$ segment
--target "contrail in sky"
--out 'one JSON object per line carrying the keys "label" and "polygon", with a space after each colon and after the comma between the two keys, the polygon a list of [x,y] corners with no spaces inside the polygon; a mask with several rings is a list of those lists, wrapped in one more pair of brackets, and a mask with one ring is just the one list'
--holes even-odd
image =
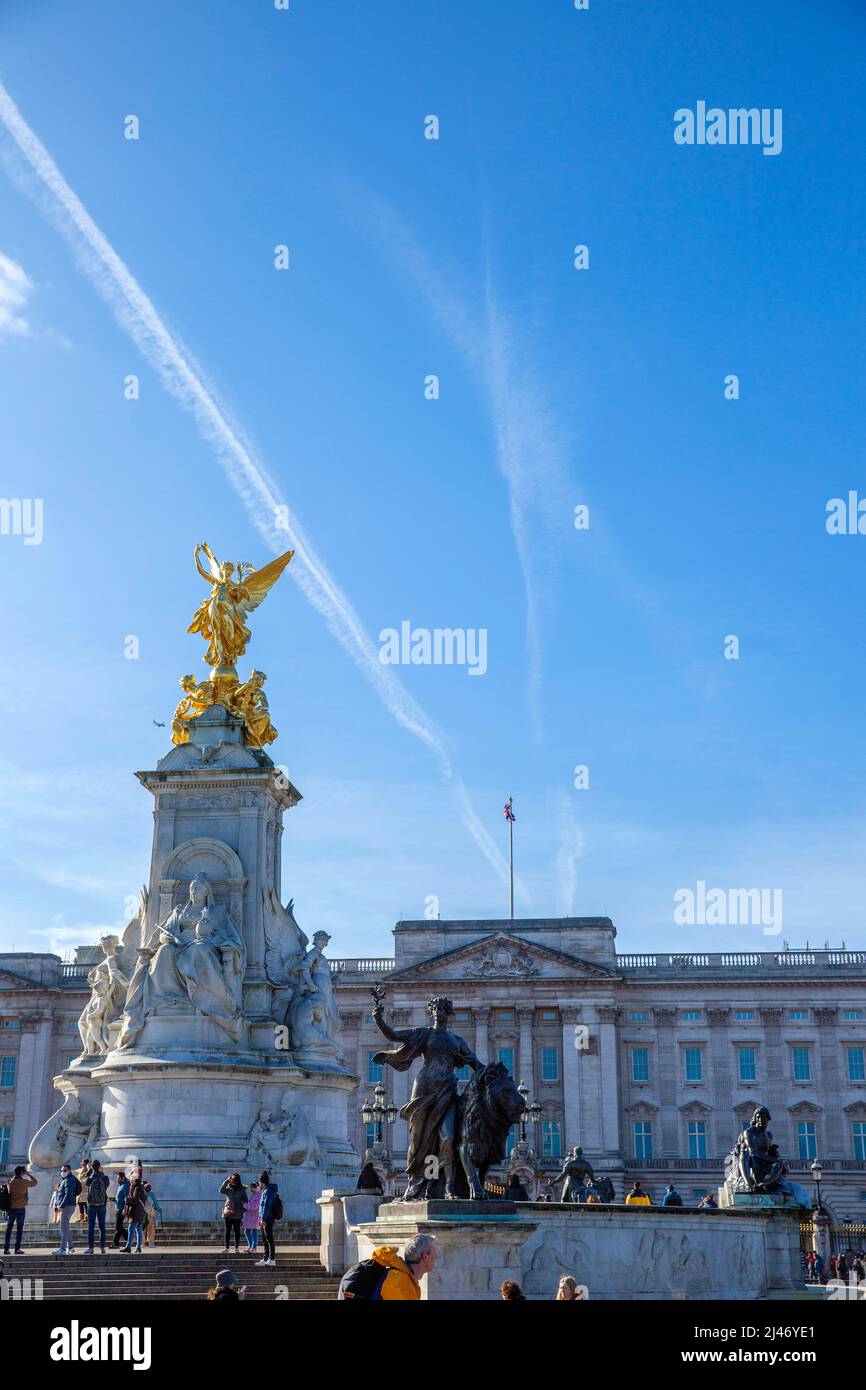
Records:
{"label": "contrail in sky", "polygon": [[564,521],[570,513],[566,438],[545,400],[544,391],[529,366],[512,323],[497,303],[493,287],[490,252],[484,248],[483,306],[480,310],[456,288],[451,278],[389,203],[351,180],[338,186],[339,195],[353,220],[417,288],[435,320],[469,364],[480,383],[492,424],[497,462],[507,488],[511,528],[523,580],[526,599],[526,689],[533,730],[537,738],[541,732],[542,644],[544,621],[558,573],[559,557],[569,530]]}
{"label": "contrail in sky", "polygon": [[442,733],[391,670],[379,662],[378,651],[350,602],[315,551],[238,426],[178,337],[170,332],[156,308],[63,177],[47,150],[26,122],[4,86],[0,82],[0,120],[49,195],[46,210],[70,244],[84,270],[157,373],[168,391],[193,415],[204,438],[210,443],[264,541],[276,554],[293,547],[297,553],[289,572],[398,723],[426,745],[437,759],[441,775],[455,793],[463,823],[504,884],[509,872],[503,856],[474,810],[465,787],[453,765]]}

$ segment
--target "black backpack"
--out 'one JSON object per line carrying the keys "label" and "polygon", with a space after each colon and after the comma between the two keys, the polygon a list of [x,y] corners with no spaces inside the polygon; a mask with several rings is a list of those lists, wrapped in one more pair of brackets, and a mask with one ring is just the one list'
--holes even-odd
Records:
{"label": "black backpack", "polygon": [[391,1266],[383,1266],[377,1261],[371,1258],[364,1260],[349,1268],[339,1283],[338,1300],[382,1300],[381,1290]]}
{"label": "black backpack", "polygon": [[10,1208],[10,1199],[8,1186],[5,1184],[0,1184],[0,1211],[5,1212],[9,1212]]}
{"label": "black backpack", "polygon": [[281,1197],[277,1194],[274,1199],[271,1214],[273,1220],[282,1220],[284,1213],[284,1209]]}

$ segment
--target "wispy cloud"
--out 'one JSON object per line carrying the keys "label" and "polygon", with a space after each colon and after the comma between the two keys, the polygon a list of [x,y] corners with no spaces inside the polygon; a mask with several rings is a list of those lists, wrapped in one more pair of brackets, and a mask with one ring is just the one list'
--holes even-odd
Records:
{"label": "wispy cloud", "polygon": [[[0,117],[17,149],[41,183],[43,206],[72,247],[81,266],[159,376],[165,388],[193,415],[200,431],[212,448],[264,542],[275,554],[292,547],[298,552],[289,572],[400,726],[418,738],[435,755],[442,778],[454,791],[463,822],[491,866],[504,881],[508,871],[503,856],[473,808],[464,785],[453,764],[444,735],[389,668],[379,663],[378,651],[346,595],[326,567],[229,411],[206,380],[205,374],[177,335],[171,333],[154,305],[75,194],[5,88],[0,83]],[[25,180],[26,191],[33,192],[32,178]]]}
{"label": "wispy cloud", "polygon": [[558,847],[556,860],[561,896],[561,909],[564,916],[574,916],[577,884],[577,871],[578,861],[584,853],[584,837],[582,828],[566,793],[561,793],[557,809]]}
{"label": "wispy cloud", "polygon": [[23,312],[34,286],[20,263],[0,252],[0,335],[23,336],[30,333],[30,325]]}
{"label": "wispy cloud", "polygon": [[446,274],[390,204],[353,184],[344,184],[341,193],[350,216],[419,291],[438,326],[462,354],[480,384],[492,424],[497,462],[507,488],[511,528],[524,583],[526,606],[527,694],[534,730],[540,733],[543,629],[567,529],[569,479],[567,461],[569,439],[548,405],[544,388],[528,363],[525,342],[513,319],[497,301],[493,283],[492,255],[485,248],[482,302],[473,304],[471,295],[458,289],[453,275]]}

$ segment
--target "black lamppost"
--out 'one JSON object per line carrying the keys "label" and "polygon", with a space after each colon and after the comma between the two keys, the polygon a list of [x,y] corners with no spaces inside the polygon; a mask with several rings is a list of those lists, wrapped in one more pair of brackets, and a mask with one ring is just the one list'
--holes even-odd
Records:
{"label": "black lamppost", "polygon": [[386,1091],[383,1083],[379,1082],[374,1089],[374,1095],[375,1099],[371,1102],[368,1098],[360,1110],[365,1125],[375,1122],[376,1126],[375,1137],[375,1142],[378,1146],[383,1144],[384,1124],[393,1125],[397,1115],[397,1107],[386,1100]]}
{"label": "black lamppost", "polygon": [[816,1188],[816,1209],[819,1214],[822,1212],[821,1193],[821,1181],[823,1173],[822,1165],[817,1158],[810,1164],[810,1169]]}
{"label": "black lamppost", "polygon": [[536,1125],[540,1119],[542,1107],[536,1102],[529,1103],[529,1091],[522,1079],[517,1089],[523,1101],[523,1109],[520,1116],[521,1131],[520,1140],[524,1145],[527,1140],[526,1126],[530,1120]]}

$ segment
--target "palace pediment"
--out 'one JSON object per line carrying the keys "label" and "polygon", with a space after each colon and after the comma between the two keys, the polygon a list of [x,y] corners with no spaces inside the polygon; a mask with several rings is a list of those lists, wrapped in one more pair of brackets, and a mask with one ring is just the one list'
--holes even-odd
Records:
{"label": "palace pediment", "polygon": [[415,979],[435,978],[442,981],[529,980],[539,981],[546,978],[562,980],[613,980],[619,978],[616,971],[562,951],[529,941],[511,932],[497,932],[392,972],[388,981],[410,982]]}

